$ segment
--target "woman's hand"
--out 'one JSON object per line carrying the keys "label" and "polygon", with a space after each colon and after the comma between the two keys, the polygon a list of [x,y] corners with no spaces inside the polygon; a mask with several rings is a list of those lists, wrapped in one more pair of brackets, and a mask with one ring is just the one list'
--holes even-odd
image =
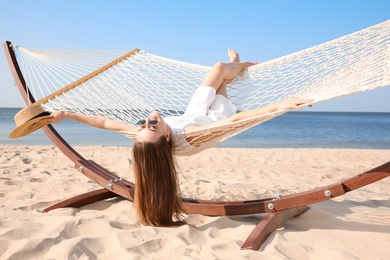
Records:
{"label": "woman's hand", "polygon": [[[309,99],[293,98],[275,104],[277,108],[276,110],[294,110],[292,109],[302,110],[302,105],[304,105],[313,102],[315,100]],[[308,107],[313,107],[311,106],[313,105],[309,104]]]}
{"label": "woman's hand", "polygon": [[49,124],[58,123],[64,119],[65,119],[65,117],[66,111],[56,111],[52,113],[50,118],[45,119],[45,121]]}

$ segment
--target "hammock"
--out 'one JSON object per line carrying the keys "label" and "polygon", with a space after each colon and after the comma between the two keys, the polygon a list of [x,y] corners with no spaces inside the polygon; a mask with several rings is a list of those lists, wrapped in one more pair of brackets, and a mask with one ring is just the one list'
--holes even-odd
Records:
{"label": "hammock", "polygon": [[[6,41],[3,45],[12,74],[26,104],[37,102],[44,105],[47,110],[68,109],[78,113],[103,115],[132,124],[155,109],[166,115],[178,115],[184,110],[193,92],[210,68],[166,59],[136,50],[129,53],[117,51],[40,51],[26,50]],[[321,45],[275,60],[252,67],[230,85],[229,94],[232,101],[242,110],[256,108],[294,96],[313,98],[318,102],[341,96],[390,85],[389,47],[390,39],[390,20],[367,29]],[[331,199],[390,176],[390,161],[371,170],[334,184],[286,196],[256,200],[230,201],[216,201],[182,198],[184,210],[188,214],[201,214],[209,216],[226,216],[268,213],[256,226],[242,245],[242,249],[252,249],[257,250],[278,227],[289,218],[302,214],[308,209],[307,205]],[[104,188],[88,192],[63,201],[44,209],[44,212],[63,207],[81,207],[105,199],[120,196],[133,201],[135,184],[123,179],[91,160],[85,159],[67,143],[55,130],[52,126],[48,125],[42,129],[58,148],[74,163],[77,170]],[[191,132],[180,136],[188,139],[191,145],[178,145],[180,155],[192,154],[207,148],[236,134],[286,111],[280,111],[271,114],[201,131]],[[133,138],[134,134],[124,133]]]}
{"label": "hammock", "polygon": [[[66,109],[75,113],[104,116],[134,125],[140,119],[144,119],[153,111],[157,111],[164,116],[181,115],[185,109],[192,95],[211,68],[164,58],[137,49],[130,52],[120,51],[76,50],[28,50],[17,46],[19,60],[27,85],[35,98],[49,111]],[[334,98],[390,85],[390,20],[344,37],[284,57],[259,64],[248,68],[242,75],[235,78],[228,87],[229,98],[239,110],[254,109],[293,97],[310,98],[316,103]],[[236,122],[174,136],[176,155],[192,155],[215,145],[247,129],[286,112],[279,111]],[[134,139],[137,133],[123,132],[121,133]]]}

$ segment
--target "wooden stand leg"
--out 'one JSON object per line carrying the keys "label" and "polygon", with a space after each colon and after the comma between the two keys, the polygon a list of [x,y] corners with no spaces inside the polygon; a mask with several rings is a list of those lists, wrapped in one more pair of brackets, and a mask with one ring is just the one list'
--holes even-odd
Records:
{"label": "wooden stand leg", "polygon": [[295,208],[279,211],[269,213],[265,218],[261,220],[248,237],[244,243],[241,248],[242,249],[258,250],[260,247],[273,232],[283,223],[287,220],[294,217],[302,214],[310,208],[307,206],[303,206],[301,207]]}
{"label": "wooden stand leg", "polygon": [[101,189],[82,194],[71,198],[60,202],[49,207],[44,209],[43,212],[48,212],[55,209],[59,208],[68,207],[73,207],[77,208],[97,202],[106,199],[107,199],[119,196],[118,195],[104,188],[102,189]]}

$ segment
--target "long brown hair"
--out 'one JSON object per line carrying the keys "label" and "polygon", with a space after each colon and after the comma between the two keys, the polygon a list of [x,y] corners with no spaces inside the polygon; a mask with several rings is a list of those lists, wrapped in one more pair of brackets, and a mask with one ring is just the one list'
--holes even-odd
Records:
{"label": "long brown hair", "polygon": [[183,224],[182,217],[183,211],[180,190],[177,177],[177,168],[175,158],[173,154],[173,146],[172,141],[167,141],[163,135],[158,143],[144,142],[136,142],[133,147],[132,151],[134,167],[133,165],[136,186],[134,202],[139,220],[143,225],[162,226],[175,226]]}

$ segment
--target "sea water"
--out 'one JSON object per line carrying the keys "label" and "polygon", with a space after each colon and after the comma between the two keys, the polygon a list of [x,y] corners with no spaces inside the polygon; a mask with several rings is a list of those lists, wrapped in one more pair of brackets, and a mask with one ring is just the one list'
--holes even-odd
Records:
{"label": "sea water", "polygon": [[[244,148],[345,148],[368,149],[390,149],[390,113],[332,112],[320,112],[294,111],[282,115],[252,128],[222,143],[217,147]],[[64,139],[73,146],[105,145],[110,146],[133,146],[133,141],[116,132],[98,129],[70,120],[65,120],[54,126]],[[8,138],[9,133],[15,128],[13,117],[20,110],[16,108],[0,108],[0,144],[35,145],[52,145],[51,141],[42,130],[21,138],[13,139]]]}

